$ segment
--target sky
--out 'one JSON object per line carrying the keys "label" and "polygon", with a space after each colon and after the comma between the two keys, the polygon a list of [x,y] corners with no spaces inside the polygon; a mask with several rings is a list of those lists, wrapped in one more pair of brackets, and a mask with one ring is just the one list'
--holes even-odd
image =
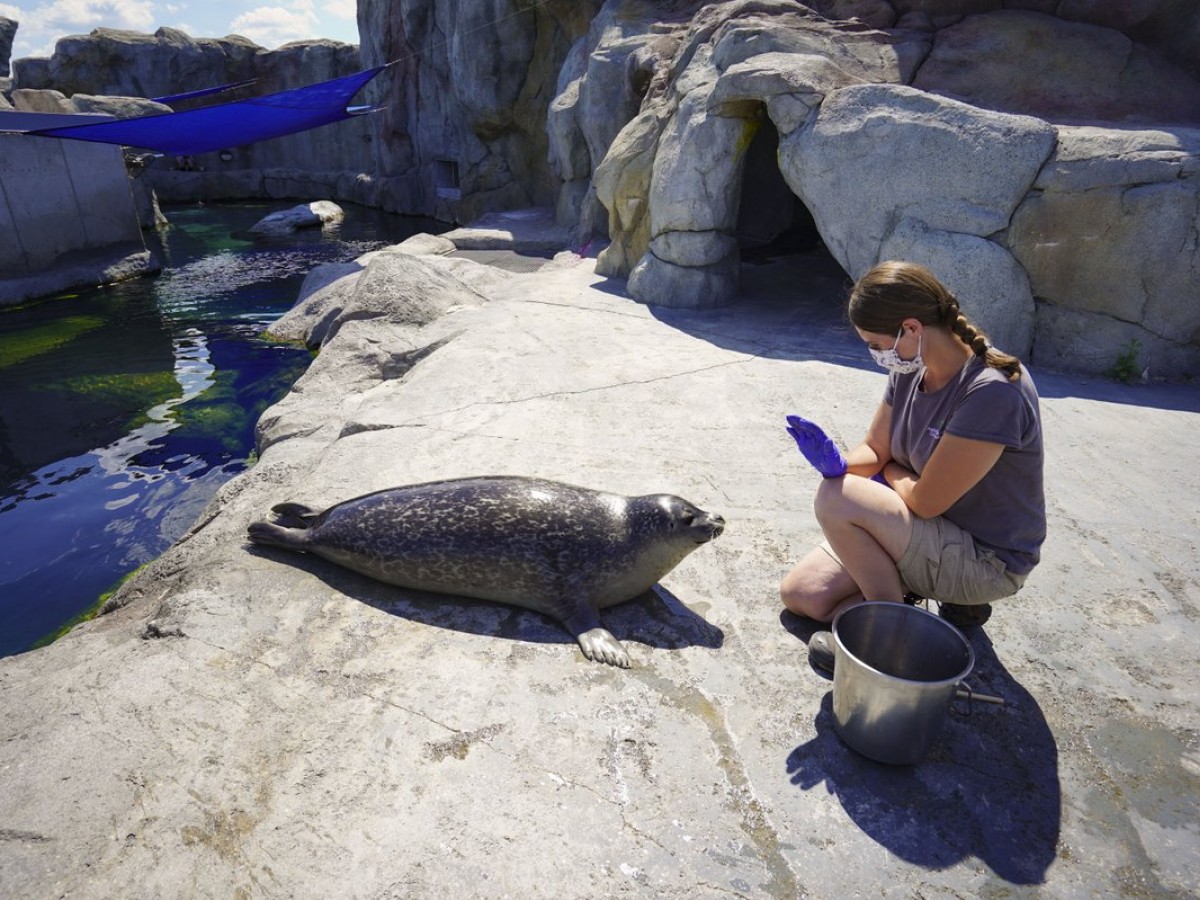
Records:
{"label": "sky", "polygon": [[279,5],[271,5],[272,0],[24,0],[18,3],[0,0],[0,16],[19,22],[12,50],[12,59],[34,56],[50,56],[59,37],[86,34],[99,26],[153,34],[161,26],[178,28],[194,38],[239,34],[270,50],[293,40],[329,38],[357,45],[359,41],[356,19],[356,0],[274,0]]}

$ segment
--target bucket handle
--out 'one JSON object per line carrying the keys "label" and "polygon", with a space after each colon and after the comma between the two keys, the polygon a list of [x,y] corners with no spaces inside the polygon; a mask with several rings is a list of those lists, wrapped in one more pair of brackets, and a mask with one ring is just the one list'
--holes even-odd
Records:
{"label": "bucket handle", "polygon": [[973,701],[978,701],[998,705],[1007,705],[1007,701],[1003,698],[998,696],[976,692],[964,681],[960,681],[955,692],[955,697],[968,700],[968,716],[973,710]]}

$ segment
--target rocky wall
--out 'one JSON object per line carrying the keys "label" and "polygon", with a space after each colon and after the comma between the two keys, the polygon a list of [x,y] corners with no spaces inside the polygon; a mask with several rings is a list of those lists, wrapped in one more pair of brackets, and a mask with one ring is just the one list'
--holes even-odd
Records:
{"label": "rocky wall", "polygon": [[364,66],[397,63],[380,77],[390,106],[380,114],[380,135],[376,158],[380,205],[387,209],[429,215],[448,221],[469,222],[485,211],[554,204],[560,183],[547,164],[546,112],[556,90],[559,73],[575,40],[587,32],[600,0],[556,0],[535,4],[511,0],[482,3],[472,0],[398,0],[359,0],[359,21]]}
{"label": "rocky wall", "polygon": [[[747,186],[763,176],[747,168],[748,150],[764,132],[776,142],[781,176],[809,213],[825,245],[852,278],[884,258],[906,257],[933,267],[997,344],[1036,362],[1102,373],[1129,352],[1149,377],[1200,374],[1200,244],[1196,225],[1200,198],[1200,81],[1176,61],[1179,43],[1143,45],[1124,32],[1089,21],[1078,3],[1073,18],[1028,8],[1039,4],[815,4],[831,17],[854,8],[856,19],[832,19],[785,0],[737,0],[707,5],[685,24],[659,24],[651,18],[578,54],[549,115],[555,161],[571,197],[593,195],[606,212],[610,245],[598,261],[602,272],[628,277],[630,294],[646,303],[693,308],[724,305],[738,298]],[[642,101],[587,178],[594,125],[583,104],[592,87],[589,63],[628,49],[624,88],[646,85]],[[637,4],[611,0],[604,12],[629,24]],[[585,204],[559,203],[580,210],[576,226],[585,234],[599,218]],[[1191,34],[1200,12],[1179,10],[1179,35]]]}
{"label": "rocky wall", "polygon": [[[551,205],[580,246],[595,236],[610,239],[600,271],[630,279],[630,294],[650,304],[700,307],[727,304],[738,296],[740,260],[748,244],[801,225],[812,228],[851,277],[888,255],[904,254],[934,266],[996,342],[1038,361],[1061,363],[1065,346],[1088,345],[1084,367],[1099,372],[1132,347],[1150,375],[1183,375],[1199,368],[1200,299],[1190,287],[1199,252],[1191,210],[1198,205],[1195,131],[1200,125],[1200,8],[1170,0],[1114,5],[1074,0],[810,0],[548,2],[539,4],[360,0],[361,51],[323,41],[264,51],[239,38],[200,42],[166,28],[151,36],[106,31],[68,41],[51,60],[18,60],[17,83],[76,85],[124,72],[107,90],[151,92],[183,89],[183,73],[207,85],[268,72],[297,84],[393,62],[363,99],[387,107],[368,118],[196,160],[198,171],[180,171],[170,159],[157,163],[149,176],[165,199],[262,197],[347,200],[464,223],[492,210]],[[1101,274],[1132,253],[1132,262],[1111,279]],[[1149,166],[1156,172],[1149,183],[1131,173]]]}
{"label": "rocky wall", "polygon": [[18,25],[14,20],[0,16],[0,76],[8,76],[12,44]]}

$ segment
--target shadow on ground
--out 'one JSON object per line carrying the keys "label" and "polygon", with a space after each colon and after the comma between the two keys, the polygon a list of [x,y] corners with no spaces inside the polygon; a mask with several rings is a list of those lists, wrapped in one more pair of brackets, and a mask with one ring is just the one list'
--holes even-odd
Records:
{"label": "shadow on ground", "polygon": [[[1003,697],[1008,705],[1001,707],[956,699],[944,731],[926,759],[916,766],[891,766],[869,760],[847,747],[834,732],[831,690],[824,695],[815,716],[816,737],[789,753],[785,766],[793,784],[807,791],[820,785],[836,796],[859,829],[900,859],[930,869],[945,869],[973,856],[986,864],[996,875],[1015,885],[1043,884],[1049,866],[1054,862],[1061,824],[1061,796],[1056,742],[1036,701],[1001,665],[985,632],[976,628],[970,637],[977,663],[969,683],[974,690]],[[796,627],[797,618],[784,625],[798,636],[813,629]]]}
{"label": "shadow on ground", "polygon": [[[732,305],[706,310],[692,310],[650,307],[653,316],[667,325],[721,347],[758,356],[796,361],[813,360],[879,373],[846,316],[845,307],[853,282],[827,253],[814,251],[742,263],[740,298]],[[1140,407],[1200,413],[1200,386],[1188,383],[1123,384],[1104,377],[1072,373],[1035,365],[1030,369],[1042,398],[1074,398]],[[610,287],[599,289],[628,298],[623,282],[615,279]]]}
{"label": "shadow on ground", "polygon": [[828,254],[812,252],[776,258],[757,264],[742,264],[740,298],[731,305],[710,309],[694,310],[649,306],[656,320],[722,348],[768,358],[791,360],[819,360],[872,371],[878,371],[846,317],[845,304],[852,283]]}
{"label": "shadow on ground", "polygon": [[[319,558],[249,545],[247,552],[302,569],[346,597],[412,622],[460,632],[534,643],[575,644],[573,637],[556,621],[539,613],[502,604],[451,595],[405,589],[378,582]],[[663,586],[657,584],[652,590],[625,603],[601,611],[601,623],[619,640],[667,650],[696,646],[717,649],[724,644],[724,632],[693,611]]]}

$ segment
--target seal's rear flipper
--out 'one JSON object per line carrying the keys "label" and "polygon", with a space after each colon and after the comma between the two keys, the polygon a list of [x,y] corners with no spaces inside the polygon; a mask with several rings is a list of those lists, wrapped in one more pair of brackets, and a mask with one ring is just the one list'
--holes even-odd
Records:
{"label": "seal's rear flipper", "polygon": [[316,518],[320,515],[321,511],[300,503],[290,502],[285,502],[272,507],[272,511],[276,517],[276,523],[287,528],[294,528],[305,529],[311,526]]}
{"label": "seal's rear flipper", "polygon": [[307,533],[302,529],[289,529],[276,524],[264,522],[255,522],[248,527],[248,534],[251,541],[258,544],[281,547],[294,550],[302,550],[307,549]]}

